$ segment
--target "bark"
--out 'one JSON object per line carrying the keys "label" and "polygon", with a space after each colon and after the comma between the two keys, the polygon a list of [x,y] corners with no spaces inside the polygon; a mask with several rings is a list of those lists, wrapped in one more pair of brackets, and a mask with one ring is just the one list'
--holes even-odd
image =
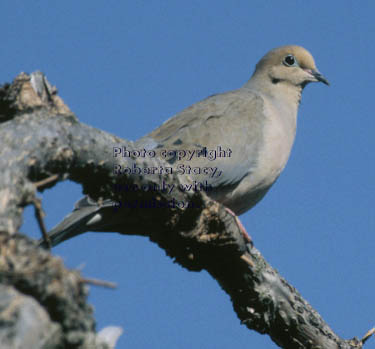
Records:
{"label": "bark", "polygon": [[[168,255],[184,267],[192,271],[207,270],[230,297],[237,316],[248,328],[270,336],[275,343],[283,348],[362,348],[364,342],[357,339],[345,340],[336,335],[321,317],[299,293],[267,263],[258,250],[246,242],[234,217],[221,205],[211,200],[203,192],[161,191],[147,191],[143,190],[122,192],[114,189],[114,185],[137,185],[138,187],[160,185],[160,181],[177,186],[190,180],[184,176],[168,175],[159,177],[152,175],[116,175],[113,170],[115,166],[149,168],[167,165],[160,159],[147,157],[143,158],[113,157],[113,147],[133,148],[133,143],[81,123],[57,95],[56,89],[52,87],[41,73],[37,72],[30,75],[20,74],[12,84],[5,84],[0,90],[0,166],[2,173],[0,180],[0,229],[1,233],[0,276],[0,309],[3,309],[3,297],[16,299],[20,297],[34,306],[42,307],[35,314],[30,311],[28,315],[43,318],[32,333],[52,333],[48,338],[40,336],[52,348],[68,344],[83,348],[95,344],[98,348],[106,345],[99,343],[95,335],[95,324],[86,301],[87,294],[79,272],[65,270],[61,262],[18,233],[22,220],[23,207],[35,202],[37,192],[68,178],[81,184],[85,193],[98,200],[110,198],[116,201],[138,202],[138,208],[124,207],[120,210],[122,216],[126,216],[126,224],[120,234],[137,234],[147,236],[165,250]],[[13,330],[15,340],[23,336],[19,329],[25,321],[21,313],[10,327],[4,326],[4,320],[0,322],[0,334]],[[139,202],[152,202],[164,208],[139,208]],[[40,183],[53,175],[58,175],[55,182]],[[174,202],[185,202],[185,207],[170,204]],[[19,311],[28,312],[29,308],[19,305]]]}

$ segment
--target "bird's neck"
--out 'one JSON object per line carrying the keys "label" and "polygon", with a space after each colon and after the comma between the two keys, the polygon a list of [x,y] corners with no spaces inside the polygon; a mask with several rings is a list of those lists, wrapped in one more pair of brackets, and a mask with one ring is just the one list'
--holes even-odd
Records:
{"label": "bird's neck", "polygon": [[258,91],[262,95],[275,100],[276,101],[281,104],[286,104],[289,108],[297,113],[298,108],[301,98],[301,94],[304,86],[298,85],[294,85],[289,83],[282,80],[277,81],[273,81],[269,76],[262,76],[254,74],[250,80],[243,87]]}

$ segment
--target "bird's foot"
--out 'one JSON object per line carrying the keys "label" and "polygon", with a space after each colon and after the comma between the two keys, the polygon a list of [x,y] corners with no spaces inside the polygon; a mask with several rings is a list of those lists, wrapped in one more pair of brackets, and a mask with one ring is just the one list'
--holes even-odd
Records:
{"label": "bird's foot", "polygon": [[243,236],[247,243],[253,245],[253,242],[250,236],[247,232],[245,228],[238,217],[233,211],[226,207],[227,212],[231,214],[235,219],[237,224],[238,225]]}

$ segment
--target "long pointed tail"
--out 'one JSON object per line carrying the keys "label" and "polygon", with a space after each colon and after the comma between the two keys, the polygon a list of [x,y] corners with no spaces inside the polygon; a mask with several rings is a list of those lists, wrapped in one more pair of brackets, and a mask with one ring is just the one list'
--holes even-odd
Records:
{"label": "long pointed tail", "polygon": [[[66,240],[83,233],[89,231],[101,230],[105,222],[102,221],[102,209],[108,209],[112,206],[112,202],[109,200],[105,200],[100,206],[98,203],[87,196],[85,196],[76,203],[73,211],[68,215],[48,233],[52,246],[54,246]],[[42,239],[39,242],[40,246],[47,247],[47,242]]]}
{"label": "long pointed tail", "polygon": [[[101,218],[99,213],[97,212],[99,208],[93,206],[91,207],[77,209],[72,212],[67,216],[57,225],[50,231],[49,230],[48,234],[52,247],[57,245],[62,242],[71,238],[78,235],[91,230],[90,223],[93,224],[96,220]],[[39,240],[39,245],[47,248],[47,243],[43,238]]]}

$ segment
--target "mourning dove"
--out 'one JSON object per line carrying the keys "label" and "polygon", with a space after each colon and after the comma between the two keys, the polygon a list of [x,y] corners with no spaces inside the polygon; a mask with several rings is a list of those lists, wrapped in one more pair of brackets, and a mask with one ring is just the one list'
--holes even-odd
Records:
{"label": "mourning dove", "polygon": [[[270,51],[258,62],[251,78],[244,86],[236,90],[213,95],[189,107],[168,120],[155,130],[134,143],[135,149],[157,150],[166,149],[175,151],[174,155],[167,159],[172,166],[178,164],[185,169],[190,168],[190,176],[198,183],[206,182],[212,190],[206,192],[211,198],[221,203],[238,215],[244,213],[259,202],[277,179],[287,163],[295,137],[297,114],[303,88],[310,82],[322,82],[328,85],[328,81],[317,69],[312,55],[303,47],[290,45],[277,48]],[[73,212],[48,233],[53,246],[69,238],[87,231],[110,231],[119,232],[123,231],[122,224],[126,229],[126,217],[111,219],[108,213],[112,208],[113,203],[107,199],[99,205],[87,196],[77,203]],[[196,151],[191,158],[178,159],[177,154],[181,155],[186,150]],[[203,173],[202,168],[216,168],[216,174],[208,171]],[[208,154],[219,156],[220,150],[224,152],[212,162]]]}

